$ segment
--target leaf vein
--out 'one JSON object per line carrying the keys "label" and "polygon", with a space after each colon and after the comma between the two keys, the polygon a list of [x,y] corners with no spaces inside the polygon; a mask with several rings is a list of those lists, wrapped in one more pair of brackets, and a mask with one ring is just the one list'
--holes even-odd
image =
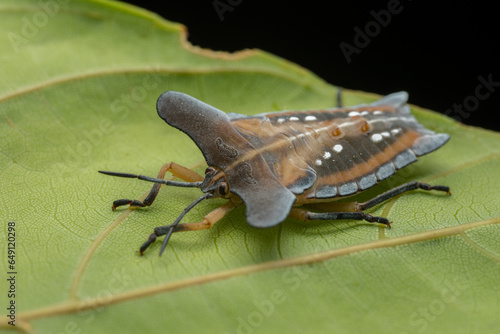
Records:
{"label": "leaf vein", "polygon": [[500,217],[466,223],[460,225],[393,238],[377,240],[347,247],[280,260],[270,261],[258,264],[212,273],[197,277],[188,278],[122,293],[106,298],[91,298],[81,301],[71,300],[58,304],[20,313],[18,319],[24,321],[65,314],[111,305],[153,295],[223,280],[270,270],[275,270],[295,266],[312,264],[359,252],[433,240],[439,238],[461,235],[466,231],[471,229],[500,223]]}

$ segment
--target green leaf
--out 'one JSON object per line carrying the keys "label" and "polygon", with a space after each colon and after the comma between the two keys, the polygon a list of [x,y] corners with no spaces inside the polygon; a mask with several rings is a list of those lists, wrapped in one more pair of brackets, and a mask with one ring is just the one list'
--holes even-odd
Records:
{"label": "green leaf", "polygon": [[[16,328],[39,333],[80,332],[256,333],[349,332],[493,332],[498,331],[500,259],[500,193],[500,134],[466,126],[416,106],[411,110],[426,127],[452,135],[449,144],[354,199],[363,200],[405,181],[416,180],[451,186],[452,197],[420,191],[410,192],[368,212],[389,217],[394,222],[391,230],[355,221],[304,223],[290,219],[274,228],[259,230],[245,224],[244,208],[236,209],[209,230],[174,234],[163,257],[157,257],[158,242],[142,257],[135,252],[155,226],[169,224],[200,193],[195,189],[164,188],[152,207],[142,210],[109,210],[113,199],[142,197],[152,185],[133,179],[119,179],[97,174],[97,169],[156,175],[162,164],[171,161],[203,171],[205,166],[201,153],[185,134],[167,126],[155,113],[156,98],[167,89],[185,92],[227,112],[250,114],[276,110],[332,107],[337,89],[304,69],[257,49],[231,54],[204,50],[188,45],[184,27],[137,8],[109,1],[5,0],[0,4],[0,159],[1,243],[2,273],[15,272],[15,285],[2,278],[0,289],[3,312],[2,329],[10,328],[5,317],[10,301],[15,301]],[[224,203],[223,199],[203,202],[186,215],[185,221],[199,221],[204,215]],[[8,267],[8,222],[15,222],[15,269]],[[346,105],[376,100],[377,95],[345,90]],[[15,288],[15,298],[6,295]]]}

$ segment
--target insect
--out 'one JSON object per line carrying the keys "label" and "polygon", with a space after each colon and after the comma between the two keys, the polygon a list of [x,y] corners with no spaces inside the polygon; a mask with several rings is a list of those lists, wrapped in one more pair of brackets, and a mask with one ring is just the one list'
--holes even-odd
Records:
{"label": "insect", "polygon": [[[144,201],[125,199],[115,200],[111,209],[124,205],[135,207],[151,206],[163,184],[169,186],[199,188],[204,194],[186,208],[171,225],[157,227],[140,248],[140,255],[160,236],[166,235],[159,253],[162,254],[173,232],[208,229],[236,206],[246,205],[246,221],[253,227],[266,228],[275,226],[290,216],[304,221],[350,219],[383,224],[390,228],[390,221],[386,218],[366,214],[365,210],[407,191],[418,189],[443,191],[449,194],[449,187],[440,185],[433,186],[415,181],[398,186],[363,203],[353,202],[335,202],[340,198],[354,195],[371,187],[394,174],[398,170],[416,161],[418,157],[436,150],[449,140],[449,135],[431,131],[421,126],[410,113],[406,92],[400,92],[389,95],[371,104],[320,110],[290,111],[267,113],[251,116],[223,112],[184,93],[168,91],[160,96],[157,102],[157,112],[165,122],[187,134],[201,150],[208,165],[204,177],[189,169],[173,162],[164,164],[156,178],[135,174],[98,171],[106,175],[138,179],[155,183]],[[185,214],[201,201],[217,197],[228,199],[227,203],[208,214],[198,223],[180,223]],[[163,180],[167,171],[186,182]]]}

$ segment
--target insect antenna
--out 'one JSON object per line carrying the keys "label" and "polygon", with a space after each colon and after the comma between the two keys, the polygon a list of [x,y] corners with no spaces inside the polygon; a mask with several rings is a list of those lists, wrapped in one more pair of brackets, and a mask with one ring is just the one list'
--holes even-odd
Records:
{"label": "insect antenna", "polygon": [[168,228],[168,232],[167,232],[162,244],[159,254],[160,257],[164,251],[171,236],[171,235],[175,229],[175,228],[186,214],[195,206],[200,202],[205,199],[212,198],[214,195],[211,193],[205,193],[200,197],[193,202],[183,210],[183,211],[171,225],[165,226],[163,227]]}
{"label": "insect antenna", "polygon": [[180,182],[161,179],[156,178],[147,176],[128,173],[115,172],[103,171],[97,171],[100,173],[107,175],[119,177],[130,178],[135,178],[149,182],[163,184],[171,186],[184,187],[195,187],[199,188],[202,183],[201,181],[195,182]]}

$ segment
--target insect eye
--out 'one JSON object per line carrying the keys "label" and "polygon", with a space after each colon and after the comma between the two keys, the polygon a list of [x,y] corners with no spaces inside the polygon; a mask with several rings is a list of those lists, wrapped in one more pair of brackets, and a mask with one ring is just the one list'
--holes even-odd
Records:
{"label": "insect eye", "polygon": [[212,173],[215,171],[215,168],[211,167],[207,167],[205,171],[205,174]]}
{"label": "insect eye", "polygon": [[227,195],[228,189],[227,183],[223,182],[219,184],[219,186],[218,191],[221,196],[223,196]]}

